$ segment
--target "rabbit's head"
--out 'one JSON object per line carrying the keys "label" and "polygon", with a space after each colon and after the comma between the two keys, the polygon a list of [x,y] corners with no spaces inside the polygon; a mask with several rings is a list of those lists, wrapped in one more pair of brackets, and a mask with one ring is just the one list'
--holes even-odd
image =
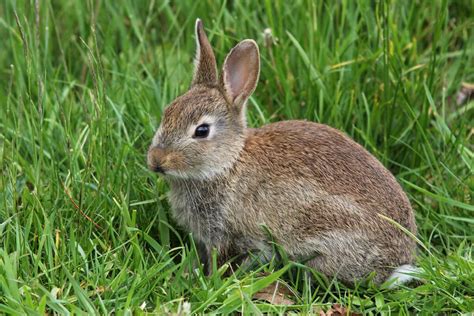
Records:
{"label": "rabbit's head", "polygon": [[219,79],[214,54],[203,28],[202,22],[198,19],[195,26],[197,48],[194,77],[189,91],[177,98],[165,109],[161,123],[154,137],[147,156],[148,165],[151,170],[162,173],[167,176],[188,179],[208,179],[219,175],[232,166],[238,157],[244,145],[246,124],[246,102],[256,87],[259,75],[259,52],[257,44],[252,40],[244,40],[234,47],[227,56]]}

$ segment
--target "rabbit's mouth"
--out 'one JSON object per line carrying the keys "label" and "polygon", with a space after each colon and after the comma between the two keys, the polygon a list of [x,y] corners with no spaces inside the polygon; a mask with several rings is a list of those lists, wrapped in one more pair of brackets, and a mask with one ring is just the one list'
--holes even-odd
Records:
{"label": "rabbit's mouth", "polygon": [[162,165],[155,159],[154,158],[149,156],[147,161],[148,169],[154,172],[162,174],[165,174],[166,172]]}
{"label": "rabbit's mouth", "polygon": [[165,174],[165,170],[160,165],[156,164],[152,166],[149,166],[150,170],[157,173]]}

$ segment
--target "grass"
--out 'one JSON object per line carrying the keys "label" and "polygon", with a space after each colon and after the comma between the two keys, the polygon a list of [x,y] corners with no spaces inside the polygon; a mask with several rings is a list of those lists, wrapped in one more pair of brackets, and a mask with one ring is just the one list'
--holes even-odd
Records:
{"label": "grass", "polygon": [[[433,314],[468,313],[474,311],[473,106],[473,100],[458,106],[454,100],[462,82],[474,82],[474,1],[452,1],[229,1],[220,3],[211,1],[3,1],[0,9],[0,313],[22,314],[109,313],[251,313],[311,313],[337,302],[356,312],[371,314]],[[261,47],[262,67],[260,83],[249,105],[249,123],[254,126],[285,119],[306,119],[321,122],[345,131],[380,159],[397,177],[411,199],[419,228],[420,251],[418,265],[424,268],[424,284],[388,290],[365,284],[350,288],[318,276],[312,287],[303,276],[305,269],[294,264],[270,264],[252,272],[223,277],[225,266],[207,278],[196,266],[196,252],[190,237],[170,220],[166,184],[146,169],[145,154],[166,103],[187,89],[191,80],[194,49],[193,27],[196,16],[202,18],[220,63],[230,48],[243,38],[255,38]],[[283,280],[292,289],[294,305],[280,306],[252,300],[252,294],[276,280]],[[267,27],[272,35],[262,36]]]}

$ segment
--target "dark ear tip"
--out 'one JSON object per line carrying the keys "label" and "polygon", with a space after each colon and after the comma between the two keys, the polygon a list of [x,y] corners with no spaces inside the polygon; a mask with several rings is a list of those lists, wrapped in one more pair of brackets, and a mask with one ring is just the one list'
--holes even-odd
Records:
{"label": "dark ear tip", "polygon": [[203,29],[203,24],[201,19],[199,18],[197,18],[195,23],[195,27],[196,31],[199,31]]}

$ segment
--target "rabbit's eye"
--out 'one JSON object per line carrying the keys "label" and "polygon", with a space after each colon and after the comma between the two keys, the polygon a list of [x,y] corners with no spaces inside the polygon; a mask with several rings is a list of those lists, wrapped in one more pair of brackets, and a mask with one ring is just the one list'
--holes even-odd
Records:
{"label": "rabbit's eye", "polygon": [[208,124],[200,124],[196,129],[194,135],[195,138],[205,138],[209,135],[210,127]]}

